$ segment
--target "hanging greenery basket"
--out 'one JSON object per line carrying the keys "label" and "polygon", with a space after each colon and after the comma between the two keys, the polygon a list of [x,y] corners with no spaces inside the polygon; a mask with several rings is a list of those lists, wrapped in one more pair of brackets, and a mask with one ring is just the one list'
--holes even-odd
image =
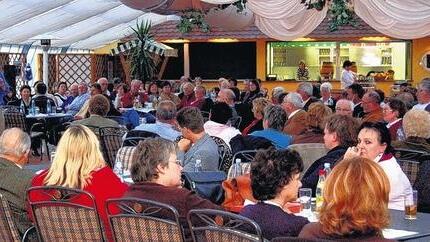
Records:
{"label": "hanging greenery basket", "polygon": [[179,31],[183,34],[191,32],[194,29],[200,29],[201,31],[206,33],[210,31],[210,28],[208,24],[205,20],[205,13],[199,10],[191,9],[189,9],[182,12],[180,21],[176,26]]}
{"label": "hanging greenery basket", "polygon": [[315,9],[321,11],[327,3],[329,8],[328,12],[330,21],[329,30],[332,32],[337,31],[340,26],[350,25],[357,28],[357,22],[355,18],[353,9],[352,0],[302,0],[301,3],[306,5],[308,9]]}

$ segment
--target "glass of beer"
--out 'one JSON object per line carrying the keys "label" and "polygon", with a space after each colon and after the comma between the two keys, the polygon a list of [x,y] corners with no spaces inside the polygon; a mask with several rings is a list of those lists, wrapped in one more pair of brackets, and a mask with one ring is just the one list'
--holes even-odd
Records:
{"label": "glass of beer", "polygon": [[417,199],[418,193],[417,195],[417,190],[413,190],[412,193],[412,194],[407,195],[404,197],[405,213],[405,219],[410,219],[412,220],[417,218]]}
{"label": "glass of beer", "polygon": [[312,189],[308,188],[300,188],[299,191],[299,199],[302,211],[310,211],[311,209],[311,205]]}

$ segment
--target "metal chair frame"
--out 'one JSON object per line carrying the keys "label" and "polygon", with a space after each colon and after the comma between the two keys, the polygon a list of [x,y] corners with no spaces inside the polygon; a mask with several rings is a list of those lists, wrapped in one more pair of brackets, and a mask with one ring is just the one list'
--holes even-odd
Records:
{"label": "metal chair frame", "polygon": [[220,138],[215,136],[211,136],[211,137],[217,145],[218,146],[219,160],[218,169],[223,171],[227,173],[230,166],[231,166],[232,162],[232,152],[229,146]]}
{"label": "metal chair frame", "polygon": [[242,121],[242,117],[240,116],[236,116],[231,118],[230,118],[228,122],[228,124],[232,127],[236,127],[234,128],[239,129]]}
{"label": "metal chair frame", "polygon": [[103,152],[105,156],[106,162],[111,166],[109,167],[114,167],[114,163],[116,159],[116,156],[117,152],[121,147],[123,142],[122,137],[126,134],[127,130],[125,128],[107,127],[103,127],[98,129],[99,131],[99,138],[103,148]]}
{"label": "metal chair frame", "polygon": [[[121,218],[137,218],[143,220],[150,220],[155,222],[167,224],[168,226],[172,226],[177,228],[180,234],[181,241],[185,241],[183,229],[179,221],[179,214],[177,210],[173,207],[169,205],[162,203],[154,201],[144,199],[134,198],[123,198],[121,199],[107,199],[105,207],[108,218],[113,235],[115,241],[119,241],[117,238],[118,232],[115,226],[114,220]],[[167,212],[169,215],[173,215],[171,220],[162,218],[163,212]],[[118,208],[123,212],[115,213],[112,209],[114,208]],[[129,231],[132,233],[136,231]]]}
{"label": "metal chair frame", "polygon": [[240,158],[241,160],[241,162],[251,162],[254,158],[257,152],[257,150],[241,150],[243,151],[236,152],[233,157],[233,162],[235,162],[237,158]]}

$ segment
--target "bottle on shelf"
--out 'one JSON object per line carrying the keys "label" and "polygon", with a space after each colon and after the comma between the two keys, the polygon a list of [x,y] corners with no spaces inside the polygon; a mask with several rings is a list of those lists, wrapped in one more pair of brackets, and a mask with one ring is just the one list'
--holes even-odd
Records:
{"label": "bottle on shelf", "polygon": [[316,189],[316,211],[318,211],[321,209],[323,202],[323,191],[325,183],[325,172],[324,170],[320,170],[319,173],[319,178]]}
{"label": "bottle on shelf", "polygon": [[233,169],[233,177],[237,177],[242,175],[242,171],[241,160],[240,158],[237,158],[235,161]]}
{"label": "bottle on shelf", "polygon": [[203,170],[202,166],[201,161],[200,159],[197,159],[195,163],[195,166],[194,171],[197,172],[202,172]]}
{"label": "bottle on shelf", "polygon": [[326,180],[328,176],[331,172],[331,167],[330,163],[324,163],[324,170],[325,174],[325,178]]}

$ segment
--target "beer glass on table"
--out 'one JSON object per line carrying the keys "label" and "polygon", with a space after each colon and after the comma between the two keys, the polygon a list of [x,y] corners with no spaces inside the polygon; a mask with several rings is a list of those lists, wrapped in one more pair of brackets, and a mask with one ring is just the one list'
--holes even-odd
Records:
{"label": "beer glass on table", "polygon": [[405,219],[416,219],[417,217],[417,199],[418,193],[417,195],[417,190],[413,190],[412,193],[412,194],[407,195],[404,197],[405,213]]}

